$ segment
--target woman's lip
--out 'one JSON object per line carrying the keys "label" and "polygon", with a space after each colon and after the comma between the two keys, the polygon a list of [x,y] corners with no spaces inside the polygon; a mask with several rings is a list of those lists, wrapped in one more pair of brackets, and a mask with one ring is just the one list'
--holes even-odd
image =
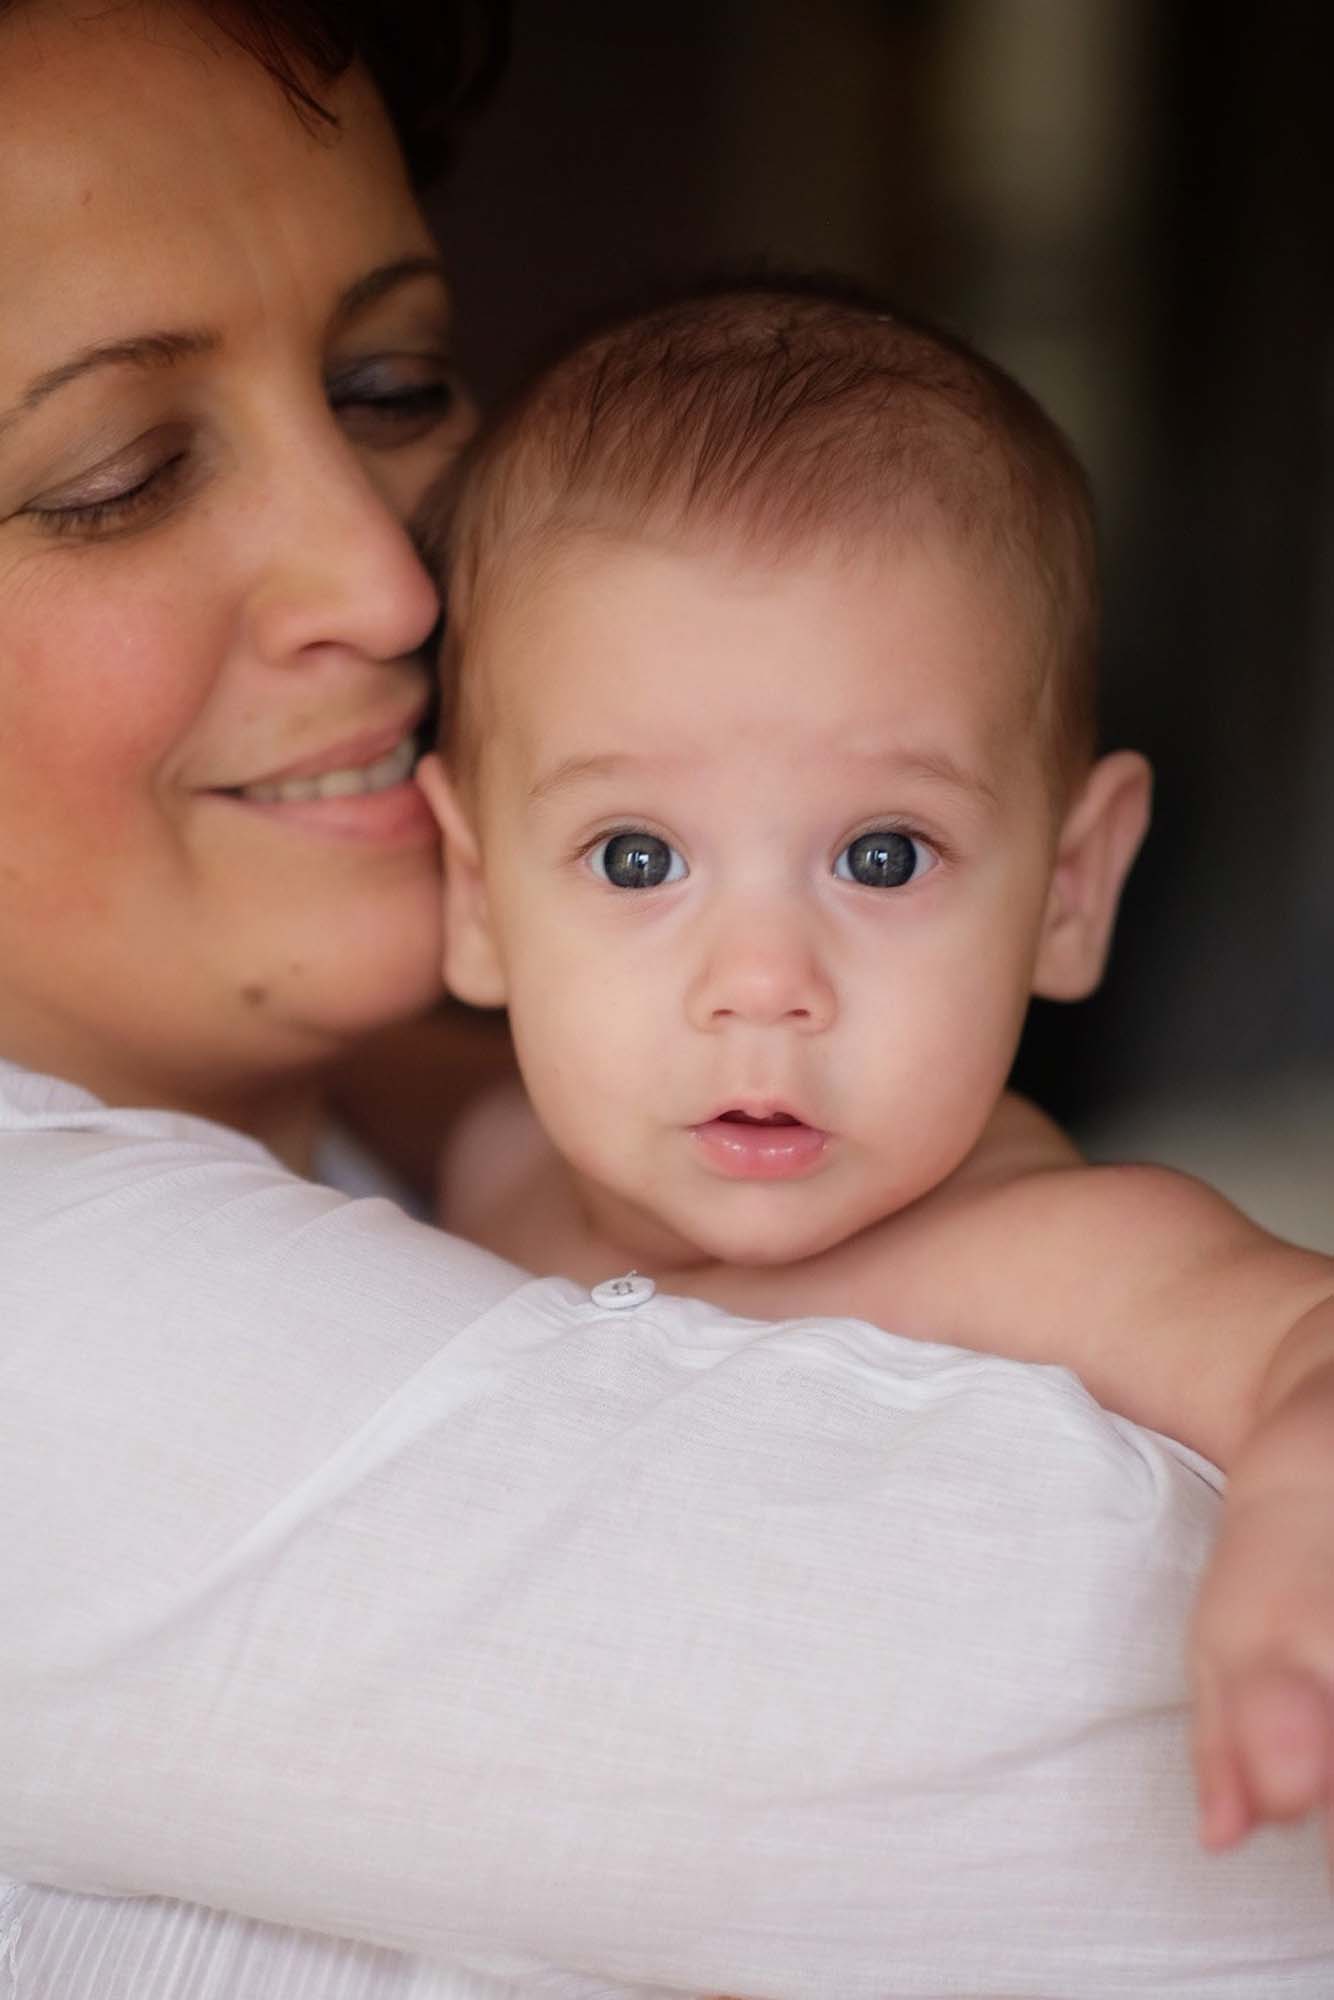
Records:
{"label": "woman's lip", "polygon": [[415,778],[409,778],[385,790],[321,799],[294,801],[257,801],[230,792],[211,795],[225,808],[268,820],[271,824],[318,837],[393,847],[438,846],[439,834],[434,816]]}
{"label": "woman's lip", "polygon": [[770,1180],[796,1178],[814,1170],[826,1152],[830,1134],[802,1122],[776,1123],[757,1115],[740,1121],[720,1115],[688,1128],[709,1165],[730,1178]]}
{"label": "woman's lip", "polygon": [[417,731],[423,721],[428,703],[424,700],[397,722],[341,739],[336,744],[285,764],[225,785],[209,787],[214,790],[233,792],[258,784],[274,785],[309,778],[319,778],[343,769],[357,769],[375,762]]}

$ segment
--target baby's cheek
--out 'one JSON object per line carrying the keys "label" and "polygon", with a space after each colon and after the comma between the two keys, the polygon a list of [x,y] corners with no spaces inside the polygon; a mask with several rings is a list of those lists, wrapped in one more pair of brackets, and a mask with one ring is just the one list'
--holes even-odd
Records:
{"label": "baby's cheek", "polygon": [[912,1087],[917,1096],[912,1131],[921,1169],[932,1183],[953,1171],[978,1138],[1003,1091],[1014,1059],[1021,1016],[997,1003],[994,993],[989,1000],[979,994],[965,1017],[939,1019],[933,1025],[931,1045],[921,1049]]}
{"label": "baby's cheek", "polygon": [[519,979],[512,988],[510,1012],[517,1052],[535,1108],[554,1144],[577,1164],[592,1165],[630,1128],[653,1066],[651,1037],[646,1037],[638,998],[592,957],[557,948],[541,975]]}

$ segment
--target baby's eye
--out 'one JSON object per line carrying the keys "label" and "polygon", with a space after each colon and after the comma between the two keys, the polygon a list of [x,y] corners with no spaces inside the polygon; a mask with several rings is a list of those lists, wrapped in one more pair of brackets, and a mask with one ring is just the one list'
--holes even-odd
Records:
{"label": "baby's eye", "polygon": [[592,868],[614,887],[633,890],[653,888],[684,879],[688,872],[683,857],[665,841],[649,833],[633,831],[617,833],[600,842],[590,855]]}
{"label": "baby's eye", "polygon": [[876,829],[858,836],[837,857],[834,872],[838,878],[872,888],[898,888],[927,872],[934,864],[934,857],[926,846],[911,835],[892,829]]}

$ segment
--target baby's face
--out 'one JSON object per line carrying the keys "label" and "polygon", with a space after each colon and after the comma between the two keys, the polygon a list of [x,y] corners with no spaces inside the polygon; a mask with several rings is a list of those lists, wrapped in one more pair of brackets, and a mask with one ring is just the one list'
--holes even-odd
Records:
{"label": "baby's face", "polygon": [[939,541],[856,561],[805,557],[772,568],[636,544],[583,549],[488,613],[467,671],[487,675],[487,732],[474,804],[484,902],[496,967],[494,992],[446,964],[466,998],[507,998],[521,1064],[538,1116],[575,1171],[596,1221],[646,1264],[789,1262],[833,1244],[938,1185],[969,1153],[1002,1091],[1028,1001],[1051,873],[1056,814],[1033,711],[1030,631],[1003,589]]}

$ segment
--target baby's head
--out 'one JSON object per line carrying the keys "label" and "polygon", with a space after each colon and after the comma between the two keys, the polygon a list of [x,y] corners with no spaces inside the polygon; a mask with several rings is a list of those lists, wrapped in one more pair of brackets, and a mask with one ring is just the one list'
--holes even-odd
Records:
{"label": "baby's head", "polygon": [[1093,760],[1094,551],[1086,482],[1062,434],[1014,382],[961,344],[855,298],[799,287],[710,292],[587,339],[537,380],[473,453],[451,531],[443,768],[424,773],[447,838],[446,979],[464,1000],[508,1007],[531,1100],[602,1228],[646,1264],[789,1261],[828,1246],[934,1188],[968,1157],[1003,1089],[1030,994],[1078,998],[1099,979],[1121,883],[1144,827],[1148,773],[1132,755]]}

